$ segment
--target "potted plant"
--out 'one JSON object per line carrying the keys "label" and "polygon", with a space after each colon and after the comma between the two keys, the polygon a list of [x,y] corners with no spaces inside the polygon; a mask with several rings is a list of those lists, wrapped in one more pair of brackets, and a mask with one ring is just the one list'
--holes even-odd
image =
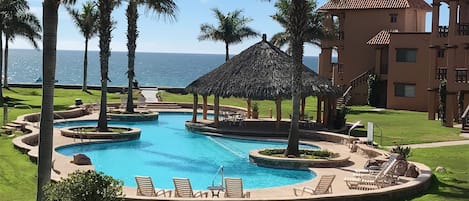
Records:
{"label": "potted plant", "polygon": [[259,112],[258,103],[256,102],[255,101],[252,107],[252,118],[254,119],[258,119],[259,117]]}

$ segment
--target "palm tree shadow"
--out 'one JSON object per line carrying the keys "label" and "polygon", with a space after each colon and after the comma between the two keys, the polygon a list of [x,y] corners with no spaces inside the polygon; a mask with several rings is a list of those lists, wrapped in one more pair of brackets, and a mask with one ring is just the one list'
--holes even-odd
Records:
{"label": "palm tree shadow", "polygon": [[86,90],[82,91],[90,95],[94,95],[93,94],[92,92],[88,90]]}

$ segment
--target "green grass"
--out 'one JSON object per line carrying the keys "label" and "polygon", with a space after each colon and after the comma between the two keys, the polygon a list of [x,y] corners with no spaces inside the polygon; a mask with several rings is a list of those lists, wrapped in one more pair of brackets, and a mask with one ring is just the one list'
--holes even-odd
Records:
{"label": "green grass", "polygon": [[29,161],[28,156],[14,149],[10,138],[4,137],[0,137],[0,200],[5,201],[26,201],[35,200],[36,192],[36,182],[37,176],[36,169],[36,165]]}
{"label": "green grass", "polygon": [[436,167],[441,166],[448,170],[444,173],[433,172],[436,177],[433,177],[433,184],[429,190],[425,195],[413,199],[413,201],[464,201],[469,200],[469,145],[460,145],[458,146],[442,147],[434,148],[416,149],[412,150],[409,160],[419,162],[425,164],[435,170]]}
{"label": "green grass", "polygon": [[[350,123],[359,120],[364,124],[369,121],[376,123],[381,128],[383,135],[383,145],[419,143],[454,140],[460,139],[458,129],[442,127],[439,121],[427,121],[425,112],[419,112],[388,110],[379,112],[373,111],[371,107],[361,106],[354,106],[347,118]],[[413,199],[415,201],[452,200],[467,200],[469,193],[469,145],[460,146],[412,150],[410,160],[420,162],[428,165],[433,169],[437,166],[442,166],[448,169],[448,173],[435,173],[435,182],[426,195]],[[11,138],[0,137],[0,200],[8,200],[23,201],[35,200],[36,182],[36,166],[30,162],[27,156],[20,153],[14,149],[11,143]],[[12,88],[11,90],[4,90],[5,96],[10,96],[9,121],[14,120],[19,115],[34,112],[40,112],[41,98],[41,89]],[[100,97],[100,91],[83,92],[79,90],[72,90],[56,89],[54,102],[55,110],[63,110],[74,103],[75,98],[81,98],[84,103],[97,103]],[[178,95],[162,92],[164,101],[177,102],[192,102],[192,95]],[[261,116],[265,117],[269,115],[269,110],[272,109],[275,117],[275,101],[256,101],[252,102],[258,102]],[[230,105],[242,107],[246,107],[246,99],[238,98],[223,99],[219,100],[222,105]],[[311,97],[306,100],[306,113],[316,119],[316,98]],[[282,117],[288,118],[291,112],[291,100],[283,100],[282,105]],[[109,93],[108,102],[120,102],[119,95]],[[13,108],[14,105],[28,105],[33,109],[25,109]],[[363,129],[355,131],[354,135],[362,135],[367,131]],[[213,103],[213,97],[209,97],[209,103]],[[4,118],[2,113],[0,113],[0,118]],[[202,103],[201,96],[198,103]],[[379,131],[374,133],[379,135]]]}
{"label": "green grass", "polygon": [[[346,117],[349,122],[355,122],[359,120],[366,126],[368,122],[373,122],[375,125],[375,141],[379,143],[382,135],[382,145],[387,146],[399,144],[408,144],[425,143],[443,141],[460,140],[464,138],[459,136],[461,130],[457,128],[449,128],[442,126],[440,121],[431,121],[427,119],[427,112],[421,112],[397,110],[393,110],[375,111],[373,107],[365,106],[353,106],[352,109]],[[357,136],[366,136],[366,129],[358,129],[352,133]]]}

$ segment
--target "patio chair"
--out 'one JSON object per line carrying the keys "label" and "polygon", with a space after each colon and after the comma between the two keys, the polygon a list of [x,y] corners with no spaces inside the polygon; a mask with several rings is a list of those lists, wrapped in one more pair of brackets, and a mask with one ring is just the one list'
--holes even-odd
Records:
{"label": "patio chair", "polygon": [[225,192],[224,196],[230,198],[249,198],[250,196],[250,192],[243,192],[243,186],[242,179],[240,178],[225,178]]}
{"label": "patio chair", "polygon": [[171,191],[161,190],[155,191],[155,190],[151,177],[147,176],[135,176],[135,179],[137,183],[137,195],[142,196],[147,196],[156,197],[160,195],[162,195],[165,197],[166,197],[166,193],[169,193],[169,198],[171,195]]}
{"label": "patio chair", "polygon": [[390,163],[386,168],[381,170],[378,174],[374,175],[369,174],[365,174],[359,175],[355,174],[354,177],[347,177],[343,179],[346,183],[349,189],[367,190],[371,189],[373,189],[369,187],[381,188],[385,186],[386,184],[390,183],[394,183],[397,181],[398,177],[396,177],[393,173],[394,168],[397,163],[397,159],[393,159]]}
{"label": "patio chair", "polygon": [[193,198],[198,197],[208,197],[208,192],[206,192],[198,191],[194,193],[189,179],[187,178],[173,178],[173,180],[175,188],[175,197]]}
{"label": "patio chair", "polygon": [[332,185],[334,178],[335,180],[335,175],[322,175],[320,179],[316,187],[317,188],[306,186],[300,189],[300,188],[293,188],[295,196],[301,196],[305,193],[310,193],[308,194],[315,195],[332,193]]}
{"label": "patio chair", "polygon": [[140,92],[138,97],[138,101],[137,108],[145,108],[146,106],[146,100],[145,96],[142,96],[144,95]]}
{"label": "patio chair", "polygon": [[385,169],[390,165],[393,160],[396,160],[399,155],[400,154],[391,154],[386,162],[385,162],[375,169],[369,169],[371,168],[365,169],[356,169],[355,172],[354,176],[359,176],[368,174],[372,174],[374,175],[379,174],[379,172]]}

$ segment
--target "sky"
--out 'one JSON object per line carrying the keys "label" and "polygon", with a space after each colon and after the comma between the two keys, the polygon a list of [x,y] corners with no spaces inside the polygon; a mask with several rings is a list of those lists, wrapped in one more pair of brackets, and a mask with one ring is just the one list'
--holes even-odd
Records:
{"label": "sky", "polygon": [[[178,7],[177,17],[176,21],[172,21],[151,12],[147,12],[144,8],[139,8],[140,16],[138,22],[139,37],[137,41],[137,52],[195,53],[220,54],[225,54],[224,43],[219,41],[215,42],[210,40],[202,41],[197,40],[200,33],[200,25],[206,23],[218,25],[211,8],[217,8],[224,13],[231,12],[235,10],[243,10],[242,15],[254,20],[246,25],[260,33],[265,33],[269,39],[274,34],[283,31],[282,27],[270,17],[276,11],[274,6],[275,0],[270,1],[252,0],[175,0]],[[76,27],[66,9],[60,6],[59,13],[58,38],[57,50],[84,50],[84,39]],[[126,42],[126,37],[127,21],[125,15],[125,9],[127,6],[125,3],[115,10],[112,15],[117,24],[112,33],[111,51],[127,51]],[[234,44],[230,45],[230,54],[237,54],[257,42],[261,40],[261,37],[244,39],[242,43]],[[42,0],[29,0],[31,10],[38,18],[42,20]],[[18,37],[10,47],[16,49],[32,49],[31,44],[24,40]],[[318,56],[320,49],[309,45],[305,45],[305,56]],[[97,36],[89,41],[89,50],[99,50]],[[431,21],[431,14],[427,13],[426,31],[430,31]],[[74,7],[79,9],[85,0],[79,0]],[[322,6],[327,0],[317,0],[318,7]],[[443,20],[448,13],[443,11],[441,20]],[[432,0],[424,0],[430,4]]]}

